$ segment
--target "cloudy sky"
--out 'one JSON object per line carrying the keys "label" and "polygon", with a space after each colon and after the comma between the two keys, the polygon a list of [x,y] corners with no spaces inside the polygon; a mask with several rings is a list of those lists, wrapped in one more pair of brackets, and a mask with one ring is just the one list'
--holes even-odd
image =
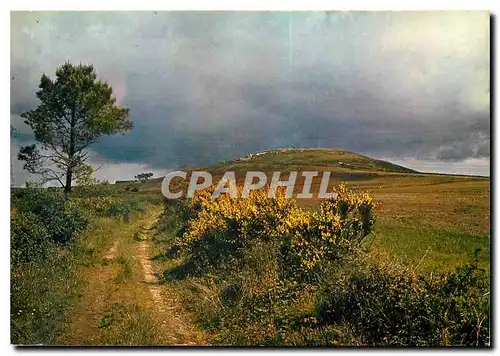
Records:
{"label": "cloudy sky", "polygon": [[104,138],[92,148],[91,163],[102,166],[97,177],[111,179],[130,178],[144,169],[160,174],[178,166],[204,164],[241,156],[257,150],[284,147],[335,147],[390,160],[419,170],[488,175],[490,146],[489,15],[485,12],[91,12],[19,12],[11,14],[11,123],[18,131],[11,141],[15,184],[22,184],[26,177],[15,157],[20,146],[34,139],[19,114],[38,105],[35,93],[42,72],[53,77],[56,67],[67,61],[94,64],[99,77],[112,84],[119,104],[129,107],[135,127],[129,134]]}

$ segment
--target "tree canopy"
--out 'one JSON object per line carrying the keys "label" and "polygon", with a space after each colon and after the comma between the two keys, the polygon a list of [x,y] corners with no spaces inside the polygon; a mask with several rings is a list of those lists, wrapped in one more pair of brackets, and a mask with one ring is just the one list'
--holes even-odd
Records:
{"label": "tree canopy", "polygon": [[150,178],[153,176],[153,173],[147,172],[149,173],[140,173],[134,177],[143,183],[144,183]]}

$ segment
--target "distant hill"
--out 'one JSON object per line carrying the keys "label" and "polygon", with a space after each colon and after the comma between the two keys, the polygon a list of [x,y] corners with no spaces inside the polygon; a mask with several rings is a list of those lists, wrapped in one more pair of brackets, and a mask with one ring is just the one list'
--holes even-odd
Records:
{"label": "distant hill", "polygon": [[375,159],[340,149],[312,149],[286,148],[288,149],[271,150],[256,152],[244,157],[233,160],[221,162],[209,167],[197,168],[209,171],[216,175],[222,174],[226,171],[233,171],[243,173],[250,170],[267,172],[274,171],[288,172],[293,171],[331,171],[333,175],[345,175],[376,176],[380,174],[395,173],[420,173],[414,170],[385,161]]}
{"label": "distant hill", "polygon": [[[381,175],[404,174],[424,174],[399,165],[365,156],[344,150],[338,149],[296,148],[279,149],[262,151],[252,153],[247,156],[231,160],[218,162],[215,165],[185,169],[187,171],[209,171],[216,177],[220,177],[227,171],[235,171],[238,180],[243,180],[247,171],[261,171],[267,173],[278,171],[282,172],[284,176],[291,171],[301,172],[306,171],[330,171],[333,178],[349,180],[359,180],[372,179]],[[150,178],[149,183],[160,183],[164,177]],[[127,183],[132,181],[117,181],[116,184]]]}

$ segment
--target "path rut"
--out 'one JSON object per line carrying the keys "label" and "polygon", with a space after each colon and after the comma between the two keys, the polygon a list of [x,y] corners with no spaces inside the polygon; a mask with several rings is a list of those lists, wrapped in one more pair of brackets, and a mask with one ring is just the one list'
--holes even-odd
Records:
{"label": "path rut", "polygon": [[144,281],[148,286],[153,302],[157,317],[161,322],[162,331],[164,335],[168,335],[172,342],[172,346],[188,346],[201,345],[202,341],[198,339],[193,341],[193,331],[189,324],[186,324],[182,309],[177,297],[173,292],[168,285],[160,284],[159,275],[161,271],[152,261],[149,254],[151,238],[152,233],[159,218],[159,213],[154,219],[144,226],[140,232],[141,240],[138,244],[138,258],[143,271]]}

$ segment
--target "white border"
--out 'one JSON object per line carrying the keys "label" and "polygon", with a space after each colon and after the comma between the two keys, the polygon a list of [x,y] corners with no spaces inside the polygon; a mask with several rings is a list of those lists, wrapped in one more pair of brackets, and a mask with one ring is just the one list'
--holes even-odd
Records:
{"label": "white border", "polygon": [[213,0],[209,1],[197,0],[176,0],[164,1],[158,0],[134,1],[106,0],[108,1],[90,0],[79,2],[73,2],[69,7],[67,1],[47,1],[19,0],[11,4],[11,10],[119,10],[188,10],[281,10],[286,11],[295,10],[370,10],[441,10],[486,10],[491,8],[494,2],[486,0],[442,0],[438,1],[378,0],[373,1],[365,0],[335,1],[305,1],[301,0],[263,1]]}
{"label": "white border", "polygon": [[[74,1],[70,4],[66,1],[50,0],[41,1],[31,0],[18,0],[8,5],[5,1],[1,3],[2,11],[0,12],[2,60],[0,80],[2,89],[0,97],[0,106],[2,110],[2,135],[0,152],[4,166],[0,184],[2,188],[1,225],[5,232],[2,237],[1,271],[2,275],[1,314],[1,347],[2,355],[14,354],[15,350],[10,344],[9,311],[10,297],[8,293],[10,283],[9,244],[10,229],[6,230],[10,223],[8,216],[10,208],[9,204],[10,194],[7,189],[10,185],[10,179],[7,174],[10,170],[9,162],[10,138],[8,124],[10,113],[10,10],[17,10],[197,10],[334,10],[471,10],[491,10],[493,14],[499,14],[499,2],[491,0],[429,0],[411,1],[385,0],[371,1],[367,0],[327,1],[306,1],[292,0],[271,2],[267,1],[205,0],[170,0],[166,1],[98,0]],[[116,355],[126,353],[133,353],[146,354],[152,350],[137,350],[124,349],[107,351],[107,354]],[[380,352],[416,352],[413,350],[402,350],[392,351],[384,349]],[[65,350],[72,354],[86,352],[82,350]],[[441,351],[418,351],[423,354],[434,354]],[[497,311],[493,317],[494,326],[498,324]],[[457,351],[457,353],[473,353],[478,352],[471,350]],[[498,208],[492,221],[498,221],[499,214]],[[494,169],[492,176],[496,178],[499,170]],[[494,263],[495,270],[492,275],[497,276],[497,263]],[[498,138],[498,124],[493,135]],[[497,189],[494,195],[497,199],[500,194]],[[265,350],[261,353],[268,353],[272,350]],[[176,351],[184,354],[190,351]],[[492,99],[496,104],[496,94]],[[339,350],[331,350],[335,352],[346,352]],[[97,351],[85,351],[92,354]],[[241,351],[243,355],[250,351]],[[495,39],[495,45],[499,40]],[[498,310],[495,305],[494,311]]]}

